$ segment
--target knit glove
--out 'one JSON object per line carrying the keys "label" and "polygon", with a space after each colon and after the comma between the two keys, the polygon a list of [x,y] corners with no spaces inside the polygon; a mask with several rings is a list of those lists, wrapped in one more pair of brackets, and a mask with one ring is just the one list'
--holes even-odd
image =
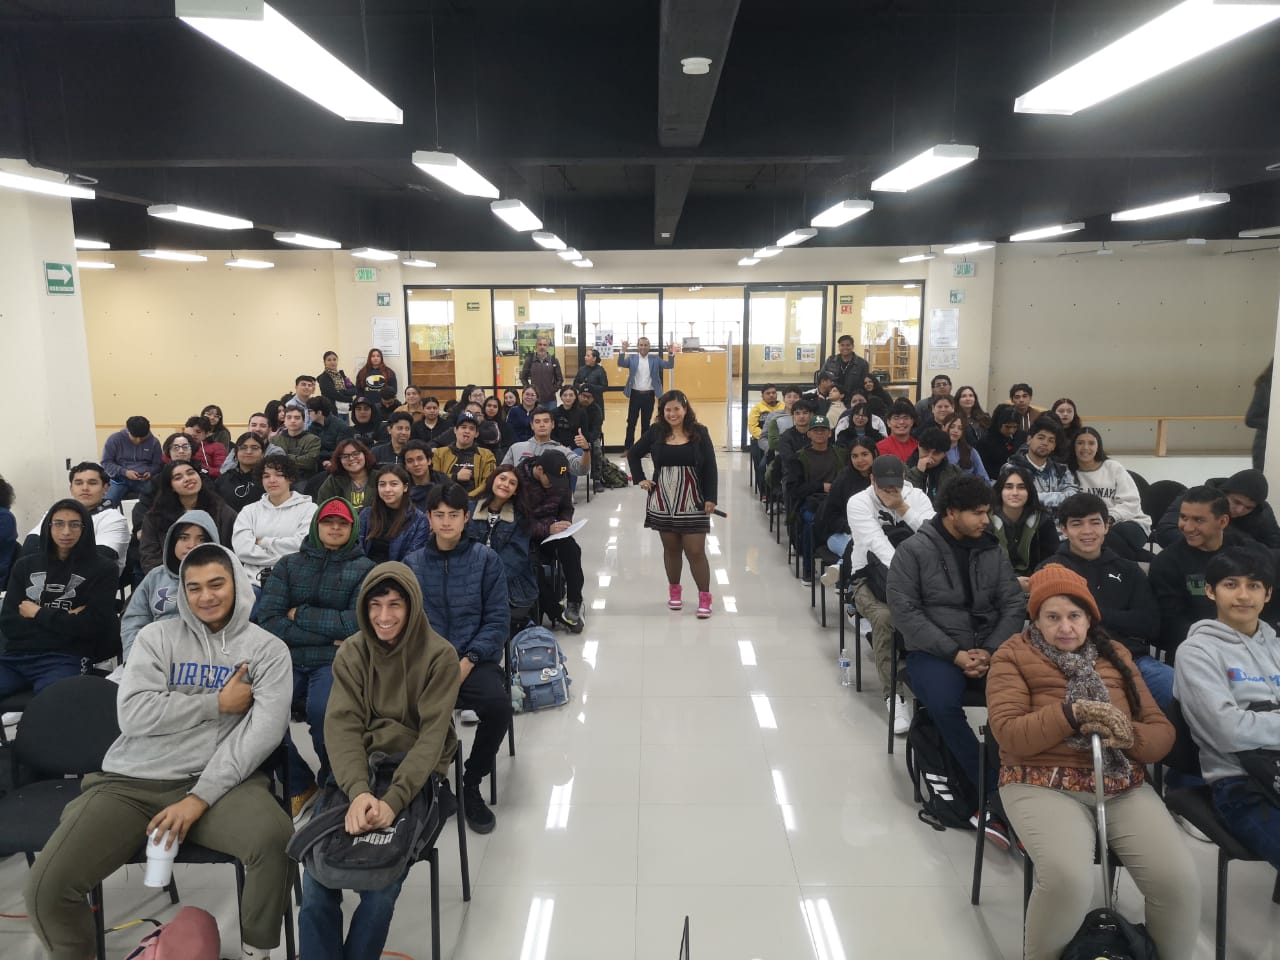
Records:
{"label": "knit glove", "polygon": [[1130,718],[1110,703],[1098,701],[1077,701],[1074,705],[1074,712],[1080,723],[1080,732],[1086,736],[1096,733],[1102,737],[1104,746],[1123,750],[1131,748],[1133,744],[1133,730]]}

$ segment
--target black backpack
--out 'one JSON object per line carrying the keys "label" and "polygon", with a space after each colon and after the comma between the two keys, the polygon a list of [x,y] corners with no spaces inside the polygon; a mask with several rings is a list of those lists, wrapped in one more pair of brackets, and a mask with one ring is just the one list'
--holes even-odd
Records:
{"label": "black backpack", "polygon": [[[883,603],[887,603],[887,581],[888,569],[874,552],[868,550],[866,558],[867,562],[861,573],[873,595]],[[916,532],[904,523],[887,523],[882,525],[884,533],[895,550]]]}
{"label": "black backpack", "polygon": [[949,829],[974,829],[970,819],[977,808],[977,799],[965,776],[945,745],[940,732],[928,711],[921,706],[914,714],[907,735],[907,769],[914,782],[920,782],[922,799],[918,818],[939,831]]}
{"label": "black backpack", "polygon": [[1111,909],[1105,907],[1092,910],[1086,916],[1081,926],[1060,956],[1060,960],[1158,960],[1156,949],[1144,925],[1132,923]]}

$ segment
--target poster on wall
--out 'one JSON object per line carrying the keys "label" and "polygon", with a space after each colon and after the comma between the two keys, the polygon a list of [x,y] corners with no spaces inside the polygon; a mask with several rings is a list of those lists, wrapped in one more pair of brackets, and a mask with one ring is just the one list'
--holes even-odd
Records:
{"label": "poster on wall", "polygon": [[950,308],[934,308],[931,313],[929,332],[929,344],[931,348],[958,348],[958,342],[959,310]]}
{"label": "poster on wall", "polygon": [[928,368],[934,370],[957,369],[959,365],[958,360],[958,350],[954,348],[930,348]]}
{"label": "poster on wall", "polygon": [[796,361],[804,363],[816,363],[817,359],[817,348],[814,346],[800,346],[795,348],[795,353]]}
{"label": "poster on wall", "polygon": [[611,359],[614,354],[614,334],[612,330],[596,330],[594,342],[595,349],[599,352],[601,360]]}
{"label": "poster on wall", "polygon": [[374,317],[371,321],[371,347],[380,350],[384,356],[400,356],[401,352],[400,341],[400,331],[401,321],[397,318]]}
{"label": "poster on wall", "polygon": [[555,355],[555,330],[553,325],[534,322],[516,324],[516,354],[522,364],[527,355],[535,352],[538,338],[545,337],[548,341],[548,351],[551,355]]}
{"label": "poster on wall", "polygon": [[767,362],[779,362],[783,360],[783,345],[767,345],[763,347],[764,353],[763,359]]}

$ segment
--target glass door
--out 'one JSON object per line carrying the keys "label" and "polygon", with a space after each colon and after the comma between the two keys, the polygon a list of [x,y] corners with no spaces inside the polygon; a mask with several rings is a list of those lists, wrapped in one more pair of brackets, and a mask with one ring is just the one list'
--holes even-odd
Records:
{"label": "glass door", "polygon": [[472,384],[488,387],[494,383],[493,307],[491,289],[446,289],[410,288],[406,291],[411,383],[438,397],[442,404],[452,396],[456,397],[465,385]]}
{"label": "glass door", "polygon": [[739,443],[745,448],[750,440],[746,415],[760,399],[763,387],[771,382],[781,389],[791,383],[806,391],[815,385],[816,376],[826,357],[827,288],[821,285],[805,286],[778,285],[774,286],[748,286],[746,290],[745,327],[743,352],[742,403]]}
{"label": "glass door", "polygon": [[[621,448],[624,441],[628,402],[623,393],[629,370],[618,367],[617,358],[623,352],[635,357],[638,342],[642,337],[648,339],[651,351],[663,350],[664,357],[671,348],[662,321],[662,290],[647,288],[605,288],[582,290],[584,349],[594,348],[600,352],[600,363],[608,375],[609,385],[604,401],[604,435],[606,448]],[[666,376],[667,386],[672,385],[671,373]]]}
{"label": "glass door", "polygon": [[835,333],[837,337],[848,333],[854,337],[858,354],[867,360],[871,371],[885,386],[891,395],[917,399],[919,395],[921,309],[924,297],[923,281],[888,284],[880,283],[841,284],[837,286],[838,312],[836,316]]}

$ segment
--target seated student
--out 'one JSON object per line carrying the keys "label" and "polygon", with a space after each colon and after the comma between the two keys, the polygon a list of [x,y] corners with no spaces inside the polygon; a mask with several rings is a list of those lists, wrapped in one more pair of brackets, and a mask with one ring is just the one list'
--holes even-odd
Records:
{"label": "seated student", "polygon": [[990,484],[991,479],[980,456],[971,446],[968,439],[968,425],[964,415],[957,411],[942,425],[950,441],[950,448],[947,452],[948,461],[960,468],[962,472],[976,476]]}
{"label": "seated student", "polygon": [[[402,810],[425,788],[432,772],[446,778],[458,744],[450,719],[458,696],[460,675],[454,649],[426,620],[420,588],[409,570],[397,562],[376,566],[366,578],[352,612],[358,628],[338,647],[333,664],[333,685],[324,719],[324,734],[333,767],[333,779],[350,800],[344,827],[353,838],[390,826]],[[324,887],[308,872],[304,877],[299,919],[300,953],[310,960],[380,957],[384,947],[405,874],[382,889],[361,891],[344,942],[342,890]],[[403,757],[385,794],[375,798],[369,780],[368,755],[374,752]]]}
{"label": "seated student", "polygon": [[378,468],[373,477],[376,494],[359,513],[359,539],[362,550],[374,562],[400,561],[425,543],[429,535],[429,524],[424,513],[415,506],[409,492],[411,480],[404,468],[390,464]]}
{"label": "seated student", "polygon": [[587,384],[578,389],[578,410],[582,417],[581,431],[588,444],[591,455],[590,471],[593,479],[598,484],[601,480],[601,469],[604,459],[603,445],[604,439],[603,427],[604,419],[603,394],[597,397],[596,388]]}
{"label": "seated student", "polygon": [[143,416],[130,416],[124,428],[108,437],[103,448],[102,465],[110,477],[110,486],[105,499],[111,506],[115,506],[131,495],[138,498],[150,485],[150,481],[163,467],[163,454],[160,443],[152,434],[149,420]]}
{"label": "seated student", "polygon": [[286,455],[264,458],[260,477],[265,494],[256,502],[248,505],[237,515],[230,544],[257,590],[276,563],[299,550],[310,529],[317,506],[311,498],[291,488],[299,476],[294,463]]}
{"label": "seated student", "polygon": [[[1224,480],[1209,480],[1205,485],[1217,490],[1228,499],[1231,528],[1235,534],[1255,541],[1271,549],[1280,549],[1280,530],[1273,510],[1267,501],[1269,490],[1268,482],[1261,471],[1250,468],[1239,472]],[[1182,498],[1178,497],[1159,520],[1154,539],[1164,548],[1180,540],[1179,517]]]}
{"label": "seated student", "polygon": [[232,445],[232,438],[230,432],[225,423],[225,419],[221,407],[216,404],[208,404],[201,410],[200,415],[209,420],[211,428],[207,435],[206,439],[213,442],[219,443],[229,452]]}
{"label": "seated student", "polygon": [[825,416],[829,407],[830,401],[829,393],[831,388],[835,383],[835,375],[829,371],[821,371],[818,376],[816,386],[804,392],[804,398],[813,404],[814,414]]}
{"label": "seated student", "polygon": [[7,585],[12,564],[18,553],[17,524],[11,509],[15,498],[13,486],[0,475],[0,583]]}
{"label": "seated student", "polygon": [[317,382],[312,376],[304,374],[295,378],[295,393],[285,401],[286,408],[296,408],[303,412],[306,428],[309,429],[311,420],[308,404],[315,394],[317,389]]}
{"label": "seated student", "polygon": [[238,516],[212,489],[192,465],[179,460],[165,465],[157,479],[157,490],[154,502],[142,518],[140,533],[140,564],[143,572],[148,572],[162,563],[164,538],[172,524],[185,512],[196,509],[202,510],[212,518],[219,533],[219,543],[230,545]]}
{"label": "seated student", "polygon": [[1008,463],[1000,470],[992,490],[992,531],[1006,555],[1024,593],[1029,590],[1029,577],[1034,570],[1057,551],[1060,541],[1051,516],[1040,507],[1037,490],[1030,473],[1019,465]]}
{"label": "seated student", "polygon": [[[511,434],[505,419],[505,410],[499,397],[495,395],[486,398],[482,405],[483,415],[483,424],[490,428],[496,428],[499,433],[499,440],[496,448],[491,448],[496,460],[500,460],[511,443]],[[586,413],[582,410],[582,415],[585,423]]]}
{"label": "seated student", "polygon": [[119,628],[114,607],[118,572],[113,561],[97,551],[92,521],[87,510],[77,500],[65,499],[54,503],[40,527],[40,549],[20,556],[13,564],[0,614],[0,637],[5,637],[4,652],[0,656],[0,697],[31,687],[38,692],[57,680],[81,674],[85,665],[119,655]]}
{"label": "seated student", "polygon": [[1276,583],[1274,555],[1255,543],[1221,550],[1205,567],[1203,588],[1217,610],[1215,616],[1196,622],[1178,652],[1173,690],[1199,749],[1202,774],[1211,786],[1214,808],[1230,832],[1248,849],[1280,870],[1280,808],[1274,804],[1242,764],[1240,754],[1257,749],[1280,749],[1280,697],[1275,679],[1280,673],[1280,644],[1274,627],[1261,618]]}
{"label": "seated student", "polygon": [[915,489],[921,490],[934,503],[947,484],[964,473],[958,466],[950,462],[947,456],[951,446],[950,436],[940,428],[931,426],[920,433],[914,462],[908,466],[906,477]]}
{"label": "seated student", "polygon": [[1075,402],[1069,398],[1062,398],[1055,401],[1049,408],[1049,412],[1057,418],[1062,428],[1064,439],[1063,452],[1069,455],[1082,428],[1082,423],[1077,411]]}
{"label": "seated student", "polygon": [[497,820],[483,800],[480,789],[483,778],[492,772],[497,752],[507,732],[512,708],[501,665],[509,628],[508,594],[502,561],[493,550],[465,537],[468,504],[466,491],[457,483],[446,483],[434,488],[427,499],[432,533],[426,544],[405,559],[423,593],[424,611],[431,626],[454,646],[458,660],[461,683],[455,707],[476,712],[479,721],[463,777],[461,802],[468,825],[478,833],[492,832]]}
{"label": "seated student", "polygon": [[871,623],[871,645],[885,700],[896,694],[894,709],[894,733],[905,736],[910,723],[910,712],[905,702],[903,685],[893,692],[890,687],[891,666],[894,653],[894,619],[887,602],[886,579],[898,545],[934,517],[934,508],[926,496],[906,482],[904,464],[894,456],[882,455],[875,458],[871,468],[871,486],[849,499],[847,517],[853,545],[850,560],[856,610]]}
{"label": "seated student", "polygon": [[1167,708],[1172,695],[1173,669],[1151,656],[1151,645],[1158,643],[1160,632],[1160,610],[1146,575],[1135,561],[1124,558],[1110,548],[1108,534],[1110,519],[1106,503],[1094,494],[1081,493],[1068,498],[1059,509],[1058,520],[1065,542],[1041,566],[1056,563],[1066,566],[1085,579],[1100,610],[1100,626],[1128,649],[1148,688],[1162,709]]}
{"label": "seated student", "polygon": [[769,480],[771,488],[784,488],[788,477],[794,475],[795,463],[800,451],[809,445],[810,441],[808,431],[813,418],[817,415],[818,406],[810,396],[804,396],[793,404],[791,412],[792,426],[780,434],[775,450],[774,466],[770,467],[776,479]]}
{"label": "seated student", "polygon": [[[548,448],[537,456],[521,460],[517,467],[524,492],[522,502],[528,515],[531,542],[541,597],[540,612],[554,623],[560,623],[574,633],[580,633],[586,625],[582,613],[584,578],[581,549],[574,537],[563,538],[544,544],[546,537],[566,530],[572,523],[575,509],[569,483],[571,464],[558,448]],[[540,555],[557,558],[564,574],[566,589],[566,602],[562,607],[549,579],[541,575]]]}
{"label": "seated student", "polygon": [[1057,420],[1051,416],[1042,416],[1034,422],[1028,435],[1026,445],[1010,458],[1009,462],[1022,467],[1030,472],[1035,482],[1041,507],[1052,516],[1058,505],[1067,497],[1080,491],[1074,474],[1064,463],[1054,458],[1054,453],[1062,447],[1061,429]]}
{"label": "seated student", "polygon": [[388,441],[387,430],[377,413],[374,403],[366,396],[357,396],[352,403],[350,410],[352,433],[352,438],[360,442],[370,449]]}
{"label": "seated student", "polygon": [[931,381],[929,395],[920,398],[915,405],[916,422],[920,424],[929,425],[933,423],[932,410],[933,403],[936,398],[944,396],[950,398],[952,394],[952,382],[949,376],[945,374],[936,374]]}
{"label": "seated student", "polygon": [[378,465],[389,464],[402,465],[403,450],[412,436],[413,419],[411,414],[401,411],[396,411],[391,414],[386,423],[389,440],[385,443],[376,446],[371,450]]}
{"label": "seated student", "polygon": [[947,420],[954,415],[955,411],[954,399],[949,394],[934,396],[929,399],[929,411],[927,417],[920,417],[911,434],[918,439],[924,430],[936,427],[944,428]]}
{"label": "seated student", "polygon": [[912,434],[916,421],[916,411],[910,401],[904,398],[898,398],[890,409],[887,423],[890,433],[884,440],[876,443],[881,455],[896,455],[905,465],[918,450],[918,442]]}
{"label": "seated student", "polygon": [[310,418],[308,430],[320,439],[318,462],[321,469],[326,469],[332,459],[334,450],[339,441],[351,435],[351,427],[337,416],[332,403],[326,396],[311,397],[306,403]]}
{"label": "seated student", "polygon": [[886,390],[881,380],[882,377],[887,383],[888,375],[883,371],[878,371],[876,375],[869,373],[862,380],[861,391],[869,405],[873,398],[879,400],[887,410],[892,407],[895,398]]}
{"label": "seated student", "polygon": [[[849,452],[849,468],[842,471],[833,482],[814,521],[815,533],[818,543],[826,544],[827,548],[838,557],[842,557],[851,539],[847,516],[848,501],[854,495],[868,488],[872,481],[872,464],[877,455],[875,441],[864,438],[853,439]],[[839,564],[828,567],[822,578],[826,586],[834,586],[838,580]]]}
{"label": "seated student", "polygon": [[422,401],[422,418],[415,421],[411,433],[412,439],[419,440],[429,445],[442,433],[449,429],[450,425],[449,421],[441,415],[441,407],[438,398],[434,396],[425,396]]}
{"label": "seated student", "polygon": [[792,415],[795,403],[802,399],[802,391],[798,386],[789,385],[782,389],[783,408],[772,412],[765,418],[762,430],[762,442],[767,454],[776,455],[776,449],[782,435],[795,424]]}
{"label": "seated student", "polygon": [[1032,427],[1039,418],[1044,415],[1045,411],[1032,405],[1033,391],[1030,385],[1026,383],[1016,383],[1010,388],[1009,395],[1010,404],[1017,414],[1019,429],[1029,435],[1032,431]]}
{"label": "seated student", "polygon": [[1095,880],[1095,779],[1089,734],[1102,735],[1108,841],[1145,898],[1145,923],[1162,959],[1189,960],[1195,955],[1201,903],[1196,865],[1158,793],[1146,785],[1145,764],[1160,762],[1174,743],[1174,730],[1137,673],[1127,650],[1113,641],[1099,623],[1102,616],[1086,581],[1071,571],[1054,564],[1033,574],[1029,610],[1033,623],[994,652],[987,680],[988,723],[1000,748],[999,795],[1004,811],[1035,866],[1035,883],[1025,916],[1024,955],[1029,958],[1057,957],[1076,932],[1093,899]]}
{"label": "seated student", "polygon": [[1157,554],[1150,568],[1150,582],[1161,611],[1161,629],[1158,644],[1166,653],[1166,661],[1173,664],[1178,646],[1185,640],[1192,625],[1201,620],[1214,619],[1217,607],[1205,591],[1205,571],[1212,558],[1226,548],[1241,545],[1249,541],[1230,528],[1229,503],[1217,488],[1199,485],[1186,491],[1179,509],[1179,528],[1183,537]]}
{"label": "seated student", "polygon": [[[265,413],[255,413],[249,417],[247,432],[257,437],[260,443],[263,457],[285,452],[273,441],[270,430],[270,423]],[[232,445],[229,451],[222,470],[223,474],[236,469],[238,455],[236,446]]]}
{"label": "seated student", "polygon": [[577,404],[577,390],[571,385],[564,385],[559,389],[558,404],[552,408],[553,420],[552,440],[566,447],[572,447],[578,434],[584,426],[584,418]]}
{"label": "seated student", "polygon": [[431,468],[434,474],[461,484],[469,491],[469,496],[477,496],[496,467],[496,462],[492,452],[476,444],[479,428],[479,418],[469,410],[463,410],[460,414],[448,445],[436,447],[433,452]]}
{"label": "seated student", "polygon": [[329,399],[334,406],[335,412],[341,419],[346,420],[344,413],[354,397],[355,385],[339,367],[339,358],[337,353],[330,350],[323,354],[324,369],[316,378],[320,394]]}
{"label": "seated student", "polygon": [[984,411],[975,389],[970,385],[960,387],[954,394],[956,405],[956,414],[965,417],[966,429],[965,438],[970,445],[976,449],[985,437],[992,424],[992,416]]}
{"label": "seated student", "polygon": [[358,630],[356,610],[361,584],[375,565],[361,552],[356,527],[356,516],[349,503],[339,498],[323,501],[313,516],[308,535],[298,552],[282,557],[265,580],[258,609],[259,624],[288,645],[292,661],[293,701],[304,703],[307,721],[320,767],[314,775],[290,739],[288,755],[292,815],[296,820],[328,777],[329,765],[324,738],[325,712],[333,680],[331,668],[336,654],[344,641]]}
{"label": "seated student", "polygon": [[416,386],[411,384],[405,387],[404,396],[405,402],[397,408],[397,412],[407,412],[412,416],[415,424],[424,418],[425,412],[423,407],[421,390]]}
{"label": "seated student", "polygon": [[297,407],[286,407],[284,414],[285,429],[276,436],[275,441],[296,466],[297,475],[303,479],[309,478],[319,470],[320,438],[306,430],[303,411]]}
{"label": "seated student", "polygon": [[992,414],[990,427],[978,443],[976,448],[989,477],[995,477],[1003,466],[1022,446],[1026,441],[1026,435],[1019,429],[1017,412],[1010,406],[1002,404],[998,406]]}
{"label": "seated student", "polygon": [[[770,383],[764,385],[761,391],[761,399],[754,404],[748,414],[747,426],[751,441],[750,452],[755,465],[758,486],[762,478],[764,455],[767,449],[766,421],[770,413],[782,412],[788,408],[780,398],[777,385]],[[762,438],[766,441],[762,447],[761,443]]]}
{"label": "seated student", "polygon": [[288,727],[292,686],[288,653],[283,643],[248,621],[254,595],[241,565],[225,547],[206,543],[190,551],[180,568],[179,616],[150,625],[138,634],[120,685],[118,706],[121,734],[105,755],[102,772],[89,774],[32,868],[25,887],[26,906],[35,933],[52,958],[94,957],[95,923],[85,894],[140,852],[149,835],[169,836],[233,856],[245,866],[241,922],[243,958],[266,958],[278,943],[291,871],[285,849],[293,827],[271,793],[267,776],[257,771],[279,745]]}
{"label": "seated student", "polygon": [[502,462],[506,464],[518,465],[523,461],[537,457],[547,450],[557,450],[565,456],[573,476],[584,476],[588,474],[591,464],[591,448],[585,437],[568,447],[556,442],[552,437],[554,426],[554,416],[553,411],[540,407],[534,410],[530,418],[533,433],[530,439],[514,443],[508,450]]}
{"label": "seated student", "polygon": [[200,416],[191,416],[185,423],[185,434],[190,440],[192,447],[191,462],[199,466],[210,478],[215,479],[219,476],[223,463],[227,456],[227,450],[222,444],[209,440],[208,436],[211,431],[211,425],[207,418]]}
{"label": "seated student", "polygon": [[831,428],[826,416],[818,415],[810,420],[808,434],[809,444],[797,452],[796,456],[785,465],[783,483],[787,498],[789,518],[798,518],[801,532],[802,582],[808,586],[813,577],[811,548],[812,522],[836,479],[848,466],[848,454],[845,449],[831,446]]}
{"label": "seated student", "polygon": [[1099,497],[1106,503],[1111,520],[1111,528],[1107,535],[1107,546],[1122,556],[1135,561],[1146,561],[1150,556],[1145,547],[1151,528],[1151,519],[1143,512],[1138,488],[1125,468],[1106,454],[1100,434],[1093,427],[1079,427],[1067,457],[1067,466],[1075,473],[1081,491]]}
{"label": "seated student", "polygon": [[510,430],[513,444],[521,442],[532,438],[531,414],[539,405],[537,391],[532,387],[525,387],[521,392],[520,404],[508,408],[507,415],[507,423]]}
{"label": "seated student", "polygon": [[163,562],[147,574],[133,591],[120,622],[121,660],[127,662],[136,636],[141,629],[153,622],[178,615],[177,597],[180,590],[179,569],[182,561],[191,550],[203,543],[220,543],[218,530],[211,517],[199,509],[185,512],[169,529],[164,537]]}
{"label": "seated student", "polygon": [[[99,552],[110,551],[118,572],[122,572],[125,566],[131,535],[128,522],[120,511],[109,506],[105,498],[109,489],[106,471],[96,463],[82,462],[72,467],[69,472],[69,490],[71,498],[76,500],[91,514],[95,541]],[[23,553],[28,543],[35,548],[46,516],[28,535],[24,543]]]}
{"label": "seated student", "polygon": [[339,496],[351,504],[357,513],[367,505],[372,492],[368,488],[371,476],[377,465],[373,453],[364,443],[350,436],[338,442],[327,470],[330,475],[321,485],[314,498],[319,503]]}
{"label": "seated student", "polygon": [[237,512],[260,499],[263,493],[260,481],[260,468],[264,458],[264,443],[253,433],[248,432],[241,434],[234,445],[235,459],[228,458],[219,477],[213,487],[231,509]]}
{"label": "seated student", "polygon": [[832,424],[836,424],[848,409],[846,398],[839,384],[833,383],[827,395],[828,407],[825,415]]}
{"label": "seated student", "polygon": [[427,493],[434,480],[431,468],[431,454],[427,444],[423,441],[414,439],[407,443],[402,454],[403,465],[410,478],[410,499],[419,510],[424,510]]}
{"label": "seated student", "polygon": [[388,385],[382,388],[376,395],[380,400],[378,407],[378,414],[384,423],[389,422],[389,418],[400,406],[397,390]]}
{"label": "seated student", "polygon": [[[990,520],[990,487],[974,476],[959,476],[942,490],[935,505],[937,515],[897,548],[888,574],[888,601],[894,622],[904,638],[908,652],[906,666],[908,684],[935,721],[944,742],[976,794],[978,778],[978,743],[961,707],[966,689],[983,687],[993,653],[1022,627],[1025,611],[1024,596],[1003,549],[987,530]],[[1007,831],[994,816],[986,825],[986,838],[1006,850],[1009,846]],[[997,771],[988,765],[986,789],[995,791]]]}
{"label": "seated student", "polygon": [[835,443],[848,449],[855,438],[868,440],[877,444],[885,438],[886,434],[873,425],[868,404],[856,399],[835,424]]}
{"label": "seated student", "polygon": [[500,556],[505,571],[509,602],[513,609],[529,608],[537,601],[538,591],[529,532],[530,523],[521,489],[521,479],[516,467],[503,463],[487,481],[484,491],[477,500],[466,528],[466,536],[492,549]]}
{"label": "seated student", "polygon": [[[497,424],[486,420],[483,414],[483,400],[478,400],[457,404],[450,415],[450,423],[449,428],[438,434],[429,444],[433,452],[440,447],[452,445],[456,438],[456,428],[464,414],[470,414],[474,419],[477,429],[476,445],[494,454],[496,464],[498,450],[502,440],[502,435]],[[476,388],[477,392],[484,393],[480,389]]]}

